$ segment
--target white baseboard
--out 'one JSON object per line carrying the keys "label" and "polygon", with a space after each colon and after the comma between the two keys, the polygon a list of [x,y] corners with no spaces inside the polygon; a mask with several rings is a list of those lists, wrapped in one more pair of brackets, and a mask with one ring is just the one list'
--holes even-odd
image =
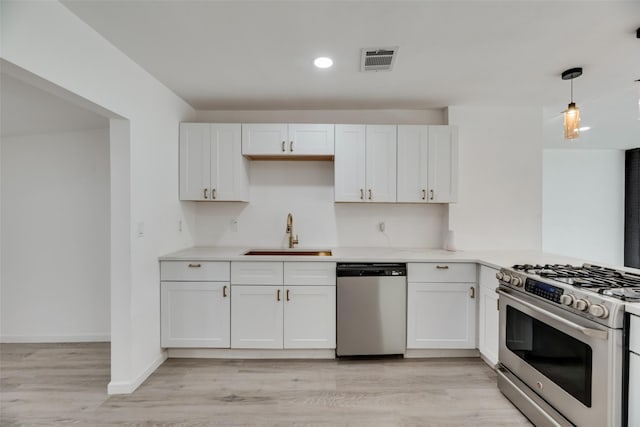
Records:
{"label": "white baseboard", "polygon": [[428,358],[451,357],[478,357],[481,355],[477,349],[407,349],[405,354],[405,358]]}
{"label": "white baseboard", "polygon": [[0,343],[63,343],[86,342],[110,342],[111,338],[110,334],[93,333],[93,334],[56,335],[4,335],[0,336]]}
{"label": "white baseboard", "polygon": [[111,381],[108,385],[108,395],[127,394],[132,393],[167,359],[167,351],[162,351],[154,361],[136,378],[132,382],[124,381]]}
{"label": "white baseboard", "polygon": [[169,358],[209,358],[232,359],[335,359],[335,349],[288,349],[284,350],[276,349],[271,350],[263,349],[225,349],[171,348],[167,350]]}

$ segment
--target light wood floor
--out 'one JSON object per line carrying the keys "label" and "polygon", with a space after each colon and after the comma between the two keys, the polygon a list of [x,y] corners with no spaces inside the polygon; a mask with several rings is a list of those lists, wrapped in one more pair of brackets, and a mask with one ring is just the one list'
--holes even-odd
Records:
{"label": "light wood floor", "polygon": [[109,376],[109,344],[102,343],[78,344],[4,344],[0,346],[0,426],[45,426],[70,424],[82,426],[132,425],[137,426],[175,425],[184,426],[222,425],[227,426],[269,425],[386,426],[404,425],[437,426],[525,426],[532,425],[497,391],[495,373],[479,359],[395,359],[373,360],[262,360],[168,359],[134,394],[109,397],[106,393]]}

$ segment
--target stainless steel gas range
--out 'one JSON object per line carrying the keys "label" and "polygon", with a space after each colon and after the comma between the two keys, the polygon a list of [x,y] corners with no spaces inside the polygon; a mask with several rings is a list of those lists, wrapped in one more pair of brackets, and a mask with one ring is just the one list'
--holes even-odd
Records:
{"label": "stainless steel gas range", "polygon": [[581,266],[561,265],[517,265],[497,272],[500,316],[498,384],[501,391],[537,426],[619,427],[624,421],[622,400],[624,351],[623,337],[624,315],[624,301],[640,301],[640,275],[593,265],[585,264]]}

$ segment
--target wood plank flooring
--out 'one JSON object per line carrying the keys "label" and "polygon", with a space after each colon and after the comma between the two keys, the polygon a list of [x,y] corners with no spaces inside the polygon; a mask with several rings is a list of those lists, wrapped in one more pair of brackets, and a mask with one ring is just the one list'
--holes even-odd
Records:
{"label": "wood plank flooring", "polygon": [[479,359],[387,359],[365,360],[249,360],[169,359],[132,395],[110,396],[105,393],[109,377],[109,343],[81,343],[77,344],[0,344],[0,426],[46,426],[57,425],[102,426],[122,425],[137,426],[263,426],[292,426],[315,425],[340,426],[532,426],[498,391],[494,372]]}

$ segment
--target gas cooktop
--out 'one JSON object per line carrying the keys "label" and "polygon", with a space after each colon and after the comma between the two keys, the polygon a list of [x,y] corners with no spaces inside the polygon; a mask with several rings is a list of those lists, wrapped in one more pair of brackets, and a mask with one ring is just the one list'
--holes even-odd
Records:
{"label": "gas cooktop", "polygon": [[640,302],[640,275],[597,265],[585,264],[581,266],[575,266],[567,264],[554,264],[538,265],[525,264],[512,266],[513,270],[549,279],[588,291],[630,302]]}

